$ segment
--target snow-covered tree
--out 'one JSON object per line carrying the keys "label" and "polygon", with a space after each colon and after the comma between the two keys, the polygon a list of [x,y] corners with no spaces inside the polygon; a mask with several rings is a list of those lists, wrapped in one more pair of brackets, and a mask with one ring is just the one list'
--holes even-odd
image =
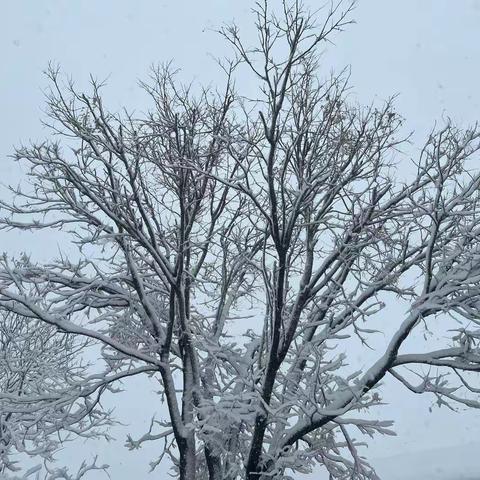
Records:
{"label": "snow-covered tree", "polygon": [[[144,87],[153,103],[146,115],[111,112],[104,103],[101,84],[93,81],[90,93],[83,93],[50,68],[51,91],[47,100],[52,140],[19,148],[14,156],[29,169],[28,184],[11,189],[14,199],[1,202],[4,230],[64,230],[78,250],[78,259],[58,258],[46,264],[3,256],[0,272],[0,307],[18,322],[14,348],[20,347],[22,362],[30,360],[22,342],[39,342],[47,352],[62,345],[61,378],[56,379],[56,356],[48,366],[39,354],[32,368],[52,372],[52,384],[39,384],[34,374],[25,395],[8,360],[2,363],[1,381],[11,385],[1,397],[2,443],[22,449],[21,434],[36,445],[54,430],[92,436],[105,420],[97,400],[123,378],[141,374],[161,384],[169,420],[152,420],[151,429],[138,439],[128,438],[127,447],[134,449],[149,441],[158,442],[163,455],[152,461],[152,470],[166,455],[180,480],[203,479],[217,480],[287,478],[321,464],[333,478],[374,479],[377,475],[357,450],[364,435],[390,434],[391,423],[374,417],[382,403],[382,381],[389,375],[414,392],[434,395],[440,405],[480,407],[471,372],[480,371],[479,329],[480,275],[480,175],[471,165],[480,146],[480,132],[475,128],[462,130],[449,123],[430,134],[412,165],[415,174],[402,177],[404,163],[396,163],[396,154],[404,141],[402,122],[391,102],[362,108],[349,100],[347,74],[323,78],[319,48],[350,22],[351,4],[340,3],[313,15],[297,1],[285,2],[275,13],[261,0],[254,11],[258,40],[255,46],[245,45],[236,25],[219,31],[235,52],[232,62],[222,65],[227,81],[220,89],[206,89],[183,85],[168,67],[156,69]],[[425,328],[450,333],[442,348],[406,349],[406,339]],[[368,367],[357,369],[358,342],[366,350],[381,329],[387,343]],[[100,371],[77,370],[78,347],[84,342],[102,359]],[[237,72],[249,72],[258,83],[257,95],[247,97],[234,85]],[[405,307],[403,319],[397,324],[389,317],[389,304]],[[41,338],[50,329],[56,333],[50,344]]]}
{"label": "snow-covered tree", "polygon": [[[101,391],[108,387],[104,376],[88,375],[88,365],[82,363],[79,353],[88,348],[88,342],[57,331],[56,327],[32,318],[27,318],[3,311],[0,321],[0,478],[26,479],[31,477],[50,479],[80,480],[90,470],[107,468],[97,465],[96,461],[90,464],[83,463],[75,478],[65,469],[51,468],[55,453],[61,445],[71,439],[85,434],[89,437],[104,436],[103,428],[112,424],[109,413],[98,407]],[[20,460],[28,456],[43,459],[45,467],[40,477],[41,467],[37,465],[23,472],[21,477],[8,475],[21,471]]]}

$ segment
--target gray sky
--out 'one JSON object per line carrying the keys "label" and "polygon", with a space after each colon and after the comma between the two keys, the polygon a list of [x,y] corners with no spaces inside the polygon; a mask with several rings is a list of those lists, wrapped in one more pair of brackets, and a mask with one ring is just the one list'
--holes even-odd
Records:
{"label": "gray sky", "polygon": [[[107,98],[115,108],[122,105],[141,110],[146,107],[145,98],[136,86],[137,80],[146,77],[150,64],[171,60],[182,69],[181,78],[187,81],[193,78],[215,85],[221,77],[211,56],[224,56],[228,50],[211,28],[235,19],[248,40],[253,35],[249,14],[250,0],[211,0],[141,1],[111,0],[94,1],[78,0],[25,0],[3,2],[0,35],[0,51],[2,62],[0,97],[0,181],[17,183],[22,176],[22,170],[7,157],[20,142],[44,137],[46,133],[39,121],[43,104],[42,90],[46,85],[42,72],[50,61],[56,62],[81,85],[87,84],[89,72],[100,78],[109,77]],[[480,117],[480,91],[478,84],[480,69],[480,0],[360,0],[354,16],[358,23],[336,38],[336,46],[331,46],[325,57],[325,69],[352,66],[351,81],[357,100],[364,103],[398,94],[397,109],[407,120],[407,128],[416,131],[415,140],[419,141],[435,122],[449,116],[465,127]],[[397,420],[398,437],[372,441],[370,456],[379,457],[417,450],[421,445],[446,446],[467,443],[476,439],[480,425],[480,412],[468,412],[454,414],[443,409],[428,413],[429,400],[417,398],[391,386],[386,399],[392,403],[381,412],[383,416]],[[148,452],[128,452],[122,448],[125,432],[119,432],[120,441],[99,451],[112,466],[111,477],[116,480],[147,477]],[[147,423],[159,400],[139,386],[133,392],[115,398],[120,417],[124,415],[138,434]],[[1,250],[9,252],[32,251],[41,259],[56,255],[58,239],[47,235],[19,235],[0,232]],[[314,6],[318,3],[311,0],[306,3]]]}

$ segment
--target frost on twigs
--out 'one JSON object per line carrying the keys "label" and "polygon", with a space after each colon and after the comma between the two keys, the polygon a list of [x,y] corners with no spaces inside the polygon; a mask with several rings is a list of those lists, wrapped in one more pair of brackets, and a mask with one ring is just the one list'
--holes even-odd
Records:
{"label": "frost on twigs", "polygon": [[[394,434],[391,422],[381,419],[383,381],[389,377],[414,393],[430,395],[440,406],[480,408],[474,373],[480,371],[480,175],[474,167],[480,145],[478,127],[461,130],[450,121],[432,132],[409,164],[413,175],[404,179],[402,121],[391,101],[362,108],[350,100],[347,74],[323,78],[319,50],[350,22],[352,4],[339,1],[313,15],[298,2],[285,2],[274,12],[266,2],[258,2],[253,13],[258,34],[255,46],[246,45],[237,26],[227,26],[219,31],[234,51],[232,62],[222,64],[227,81],[216,90],[183,85],[169,66],[156,69],[143,86],[151,99],[151,109],[144,116],[109,111],[101,93],[104,86],[92,80],[90,92],[82,92],[51,68],[47,124],[55,135],[43,143],[19,147],[15,156],[30,172],[22,188],[12,188],[13,199],[0,202],[3,230],[63,230],[79,257],[39,264],[26,257],[0,259],[0,307],[15,326],[10,347],[22,358],[20,366],[3,356],[1,401],[12,413],[0,413],[4,457],[14,450],[51,455],[57,447],[55,436],[98,435],[111,420],[99,402],[104,393],[117,391],[123,378],[142,374],[158,392],[158,401],[151,406],[149,430],[140,436],[128,435],[125,446],[132,451],[154,441],[159,455],[149,463],[152,470],[165,459],[178,479],[245,480],[288,479],[321,465],[334,479],[377,479],[374,469],[364,457],[364,447],[373,436]],[[94,348],[103,370],[85,371],[77,362],[83,348]],[[442,331],[442,345],[427,341],[408,350],[408,338],[438,328]],[[255,95],[247,97],[234,85],[238,71],[259,83]],[[384,334],[382,346],[371,352],[379,330]],[[29,342],[46,355],[28,356]]]}
{"label": "frost on twigs", "polygon": [[94,460],[89,463],[85,461],[82,463],[75,473],[71,473],[67,468],[50,468],[46,462],[43,469],[40,464],[27,470],[21,474],[8,474],[0,472],[0,480],[78,480],[85,479],[87,474],[94,471],[101,471],[106,472],[108,465],[97,465],[97,459],[95,456]]}
{"label": "frost on twigs", "polygon": [[35,319],[22,317],[14,313],[3,312],[0,321],[0,473],[23,471],[20,459],[27,457],[44,458],[45,468],[33,468],[17,478],[29,478],[40,471],[47,476],[40,478],[77,478],[97,466],[95,461],[90,465],[83,463],[77,477],[69,476],[67,469],[50,470],[49,463],[53,461],[55,451],[74,436],[97,437],[109,437],[103,429],[112,424],[108,413],[100,408],[92,393],[104,384],[97,385],[98,381],[88,374],[88,365],[82,363],[80,353],[88,347],[88,342],[80,341],[72,336],[57,332],[55,328]]}

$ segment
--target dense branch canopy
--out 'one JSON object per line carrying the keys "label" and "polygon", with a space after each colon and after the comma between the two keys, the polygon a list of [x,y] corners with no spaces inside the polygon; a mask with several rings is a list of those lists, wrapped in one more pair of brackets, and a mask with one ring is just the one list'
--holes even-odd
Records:
{"label": "dense branch canopy", "polygon": [[[63,373],[61,381],[41,386],[33,380],[26,392],[19,385],[18,372],[3,356],[6,387],[0,398],[5,413],[0,440],[21,450],[17,431],[36,444],[57,429],[89,436],[108,420],[97,404],[101,395],[126,376],[143,374],[160,381],[168,409],[168,421],[152,420],[150,430],[137,440],[129,436],[126,447],[134,449],[149,441],[161,442],[163,454],[151,463],[153,470],[166,454],[180,479],[240,479],[287,478],[321,463],[334,478],[374,479],[377,475],[359,453],[357,435],[391,434],[391,423],[363,415],[365,410],[382,404],[381,384],[388,374],[414,393],[432,393],[440,404],[480,407],[471,373],[480,371],[479,326],[480,276],[480,175],[471,165],[480,146],[478,128],[460,130],[450,123],[432,132],[411,165],[413,176],[402,178],[403,164],[396,163],[404,124],[391,103],[361,107],[350,101],[346,74],[322,79],[318,49],[350,21],[351,4],[336,4],[321,23],[297,2],[287,3],[275,15],[263,1],[255,9],[258,45],[246,47],[236,25],[220,31],[233,48],[235,59],[224,68],[227,83],[219,91],[183,86],[168,67],[156,69],[144,86],[153,108],[143,117],[109,111],[102,97],[102,85],[93,80],[90,93],[80,92],[71,81],[64,83],[56,68],[48,71],[52,87],[47,99],[52,140],[19,148],[14,157],[30,169],[26,186],[11,189],[13,199],[2,201],[2,228],[18,230],[63,230],[78,249],[78,258],[60,258],[43,265],[25,258],[0,260],[0,306],[15,323],[14,343],[22,362],[30,362],[26,342],[40,342],[53,362],[47,367]],[[390,337],[374,363],[360,372],[342,344],[354,341],[367,348],[381,318]],[[406,339],[435,318],[452,331],[447,344],[416,352],[403,351]],[[104,370],[88,374],[73,364],[82,341],[97,352]],[[258,99],[245,98],[235,86],[236,71],[249,71],[258,81]],[[388,314],[388,304],[402,304],[405,316],[395,325]],[[44,330],[58,333],[44,344]],[[56,445],[47,442],[43,455]],[[62,353],[58,370],[55,353]],[[10,419],[19,417],[12,431]]]}

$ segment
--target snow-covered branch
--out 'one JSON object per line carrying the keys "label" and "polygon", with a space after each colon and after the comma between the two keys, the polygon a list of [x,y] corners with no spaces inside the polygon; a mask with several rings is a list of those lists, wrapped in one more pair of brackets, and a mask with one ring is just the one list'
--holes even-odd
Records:
{"label": "snow-covered branch", "polygon": [[[480,407],[473,374],[480,370],[479,330],[480,282],[480,175],[474,166],[480,146],[479,128],[461,129],[449,122],[431,133],[413,159],[414,176],[402,178],[404,160],[398,161],[404,121],[395,111],[393,101],[362,107],[350,101],[347,72],[325,78],[319,72],[319,48],[351,22],[352,3],[340,1],[314,15],[298,2],[283,2],[279,9],[261,0],[254,13],[258,44],[246,46],[237,26],[226,27],[220,32],[233,48],[234,59],[223,66],[226,82],[220,90],[184,85],[169,66],[157,68],[143,87],[151,99],[151,109],[144,115],[111,112],[102,97],[105,86],[92,79],[90,91],[81,91],[52,67],[47,73],[52,86],[47,98],[48,118],[53,140],[18,148],[15,157],[29,172],[26,181],[8,191],[1,202],[0,230],[60,230],[76,253],[41,264],[25,255],[14,260],[7,254],[0,260],[0,296],[2,352],[0,378],[0,442],[3,463],[13,450],[50,459],[58,446],[54,437],[97,436],[113,421],[99,401],[124,379],[139,374],[153,381],[168,409],[168,419],[152,421],[147,433],[127,437],[126,448],[139,449],[147,442],[160,442],[160,453],[151,463],[152,470],[166,457],[179,479],[238,480],[286,479],[320,462],[334,478],[376,479],[376,474],[359,452],[366,436],[392,434],[390,422],[364,415],[365,410],[382,405],[382,383],[389,374],[413,393],[434,395],[439,405]],[[408,339],[422,328],[438,328],[439,322],[448,336],[444,345],[426,345],[421,352],[407,351]],[[374,341],[379,329],[389,336],[375,361],[355,371],[350,345],[360,353]],[[238,68],[259,82],[254,101],[234,86]],[[76,477],[60,470],[49,470],[47,478],[81,478],[82,468]],[[95,370],[85,359],[88,352],[95,356]],[[404,313],[391,317],[391,306]]]}

